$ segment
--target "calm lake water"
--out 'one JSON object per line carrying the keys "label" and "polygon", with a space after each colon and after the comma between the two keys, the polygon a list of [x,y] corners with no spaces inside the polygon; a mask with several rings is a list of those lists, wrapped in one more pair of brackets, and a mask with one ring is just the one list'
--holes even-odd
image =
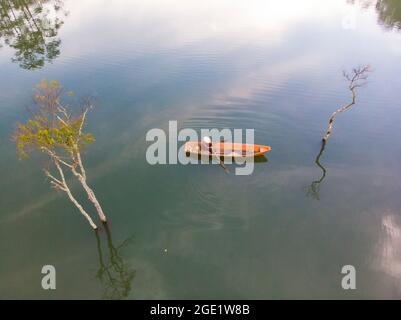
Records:
{"label": "calm lake water", "polygon": [[[343,0],[219,1],[144,1],[45,1],[50,12],[35,13],[36,1],[11,1],[26,3],[46,31],[41,32],[47,47],[21,47],[7,26],[6,16],[2,16],[0,38],[0,275],[0,298],[128,298],[132,299],[217,298],[401,298],[401,145],[400,132],[401,110],[401,0],[347,1]],[[27,109],[32,103],[33,87],[43,78],[58,80],[78,97],[90,96],[96,99],[98,108],[89,116],[89,127],[97,140],[84,155],[90,180],[110,220],[109,230],[101,230],[97,238],[78,211],[63,195],[51,190],[41,171],[44,160],[36,155],[29,161],[18,161],[10,138],[16,123],[27,118]],[[168,128],[168,120],[177,120],[180,128],[255,128],[255,142],[273,146],[267,161],[255,164],[255,172],[249,176],[228,175],[218,166],[149,165],[146,161],[146,132],[153,128]],[[327,172],[319,184],[323,171],[315,162],[329,115],[351,97],[341,71],[369,63],[374,67],[367,86],[359,90],[357,105],[337,118],[333,133],[319,161]],[[41,267],[47,264],[55,265],[57,272],[57,290],[44,292],[41,287]],[[353,264],[357,273],[357,290],[341,290],[341,267]],[[0,12],[6,13],[11,9],[0,0]],[[38,36],[32,25],[24,31]],[[72,189],[82,199],[78,186]]]}

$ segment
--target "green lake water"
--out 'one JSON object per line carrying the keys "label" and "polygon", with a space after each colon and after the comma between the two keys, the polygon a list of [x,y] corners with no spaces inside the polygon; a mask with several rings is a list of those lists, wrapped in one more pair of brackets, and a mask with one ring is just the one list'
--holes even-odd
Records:
{"label": "green lake water", "polygon": [[[347,1],[343,0],[219,1],[124,1],[88,0],[44,1],[49,13],[34,11],[38,1],[16,1],[0,1],[0,224],[0,298],[38,299],[75,298],[183,299],[384,298],[401,298],[401,0]],[[40,168],[48,163],[38,155],[27,161],[18,161],[11,136],[17,122],[27,119],[35,84],[44,79],[56,79],[79,98],[91,96],[98,106],[90,115],[88,129],[96,136],[96,142],[84,153],[89,179],[110,221],[108,230],[102,228],[97,237],[76,209],[62,194],[51,190]],[[265,162],[256,163],[252,176],[240,176],[225,173],[218,165],[149,165],[146,161],[146,133],[153,128],[167,129],[169,120],[177,120],[179,128],[255,129],[255,143],[273,146]],[[357,105],[337,117],[333,133],[320,159],[326,173],[321,183],[322,169],[314,162],[321,146],[320,142],[331,113],[351,98],[341,72],[368,63],[373,67],[368,84],[358,90]],[[34,25],[9,28],[10,2],[18,9],[25,3],[42,32],[38,34]],[[54,264],[57,272],[57,290],[46,291],[41,288],[41,267]],[[341,267],[352,264],[356,270],[356,290],[342,290]],[[20,31],[37,38],[38,48],[15,42]],[[73,192],[87,205],[78,185],[73,184]]]}

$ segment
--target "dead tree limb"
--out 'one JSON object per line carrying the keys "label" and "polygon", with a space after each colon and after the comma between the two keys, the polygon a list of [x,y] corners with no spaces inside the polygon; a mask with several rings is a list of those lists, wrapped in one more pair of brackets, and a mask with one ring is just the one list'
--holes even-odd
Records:
{"label": "dead tree limb", "polygon": [[344,78],[349,82],[348,88],[351,92],[352,98],[350,102],[344,106],[341,107],[334,112],[329,119],[328,127],[323,137],[323,143],[326,143],[332,133],[334,122],[338,114],[346,111],[352,107],[356,102],[356,89],[364,85],[368,77],[368,74],[371,70],[370,66],[368,65],[363,67],[353,68],[351,74],[344,71],[343,74]]}
{"label": "dead tree limb", "polygon": [[58,170],[58,171],[60,175],[61,181],[53,176],[48,170],[44,170],[46,175],[50,180],[51,185],[56,189],[60,190],[65,192],[72,203],[77,207],[80,212],[87,220],[93,229],[97,230],[98,228],[96,224],[95,224],[90,216],[85,210],[81,204],[76,200],[67,184],[63,170],[60,164],[56,158],[54,158],[53,161]]}

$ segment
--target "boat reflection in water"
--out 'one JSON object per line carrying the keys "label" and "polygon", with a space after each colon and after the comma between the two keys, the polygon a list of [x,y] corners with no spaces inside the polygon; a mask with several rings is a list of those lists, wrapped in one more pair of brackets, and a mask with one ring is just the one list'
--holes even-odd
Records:
{"label": "boat reflection in water", "polygon": [[[228,162],[225,162],[226,157],[218,157],[211,155],[208,157],[203,156],[187,152],[186,155],[188,157],[198,161],[198,163],[202,164],[206,164],[219,163],[216,161],[220,161],[220,165],[227,173],[226,165],[229,164],[235,164],[235,160],[234,158],[230,159],[232,161]],[[268,163],[268,158],[264,155],[260,155],[262,156],[253,157],[254,164],[255,163],[259,163],[257,164],[264,163]]]}

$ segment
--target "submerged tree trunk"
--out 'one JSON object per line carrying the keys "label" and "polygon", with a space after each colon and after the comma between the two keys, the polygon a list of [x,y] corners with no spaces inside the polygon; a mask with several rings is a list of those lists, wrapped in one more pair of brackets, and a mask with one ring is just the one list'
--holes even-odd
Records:
{"label": "submerged tree trunk", "polygon": [[367,65],[363,67],[353,68],[352,73],[348,74],[344,70],[343,75],[348,82],[348,88],[351,93],[351,101],[347,104],[339,108],[333,112],[329,119],[328,126],[322,139],[322,143],[320,151],[317,156],[315,160],[316,165],[321,169],[322,173],[321,177],[317,180],[312,182],[308,190],[308,194],[319,200],[319,189],[320,185],[326,177],[326,168],[320,163],[320,159],[325,149],[328,140],[331,134],[333,129],[334,123],[338,114],[346,111],[356,104],[356,89],[364,85],[365,81],[368,77],[368,74],[371,70],[370,66]]}

